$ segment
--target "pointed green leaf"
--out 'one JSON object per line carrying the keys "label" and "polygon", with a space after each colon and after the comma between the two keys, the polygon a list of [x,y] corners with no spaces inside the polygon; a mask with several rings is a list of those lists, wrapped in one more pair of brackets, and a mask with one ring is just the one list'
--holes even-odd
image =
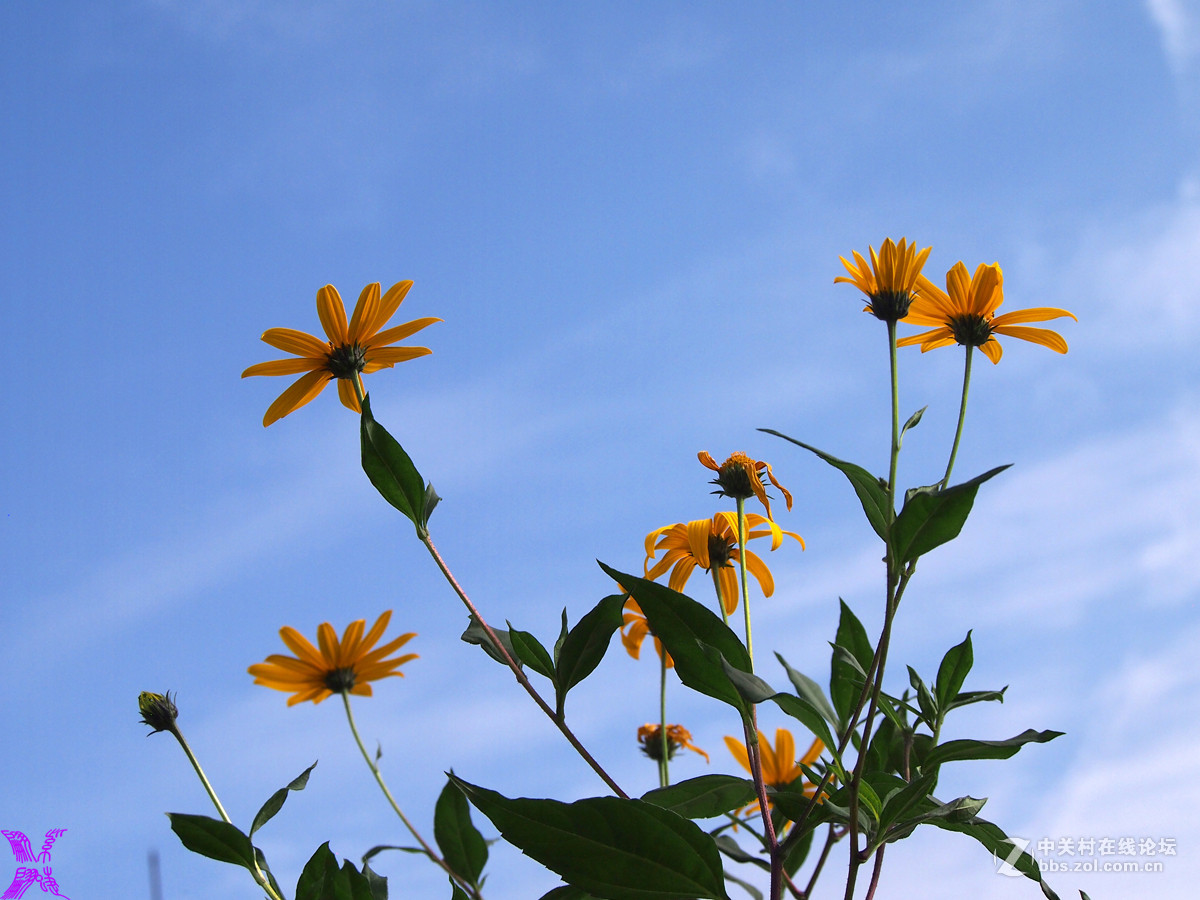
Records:
{"label": "pointed green leaf", "polygon": [[783,656],[776,652],[776,657],[784,668],[799,697],[808,701],[832,726],[838,723],[837,715],[821,687],[812,679],[790,666]]}
{"label": "pointed green leaf", "polygon": [[751,666],[748,653],[736,635],[707,607],[686,596],[654,582],[618,571],[600,563],[602,569],[634,597],[646,617],[650,629],[661,642],[675,663],[675,670],[684,684],[699,692],[730,704],[744,714],[748,713],[748,705],[728,678],[719,660],[709,656],[701,646],[701,642],[713,646],[725,660],[744,672],[750,671]]}
{"label": "pointed green leaf", "polygon": [[827,749],[841,765],[840,759],[837,755],[837,742],[833,737],[825,720],[818,709],[805,699],[785,693],[778,693],[768,698],[773,702],[785,713],[803,723],[816,738],[820,739]]}
{"label": "pointed green leaf", "polygon": [[296,887],[295,900],[374,900],[370,881],[347,860],[340,869],[327,841],[319,847],[304,867]]}
{"label": "pointed green leaf", "polygon": [[984,702],[997,701],[1002,703],[1008,685],[998,691],[978,691],[960,692],[955,697],[946,707],[946,711],[978,702]]}
{"label": "pointed green leaf", "polygon": [[722,834],[715,838],[715,843],[722,854],[737,862],[754,864],[766,871],[770,871],[770,865],[763,857],[745,851],[729,834]]}
{"label": "pointed green leaf", "polygon": [[927,406],[918,410],[910,416],[901,429],[898,438],[898,447],[902,444],[903,438],[907,431],[917,426],[921,420],[927,408]]}
{"label": "pointed green leaf", "polygon": [[754,802],[756,792],[753,782],[745,778],[719,774],[701,776],[652,790],[642,796],[643,800],[673,812],[687,819],[703,819],[716,817]]}
{"label": "pointed green leaf", "polygon": [[954,740],[937,746],[930,751],[924,762],[925,767],[940,765],[946,762],[962,760],[991,759],[1007,759],[1014,755],[1027,743],[1044,743],[1061,736],[1062,732],[1048,730],[1039,732],[1029,729],[1018,735],[1002,741],[962,740]]}
{"label": "pointed green leaf", "polygon": [[510,798],[450,776],[478,809],[491,820],[506,840],[571,884],[607,900],[694,900],[699,897],[726,900],[721,862],[712,838],[691,822],[667,810],[641,800],[612,797],[591,798],[569,803],[546,799]]}
{"label": "pointed green leaf", "polygon": [[548,678],[553,682],[556,674],[553,662],[549,653],[533,634],[528,632],[515,630],[510,622],[506,622],[509,626],[508,636],[517,658],[536,672]]}
{"label": "pointed green leaf", "polygon": [[901,565],[908,563],[958,535],[970,512],[979,486],[1010,466],[1006,465],[997,467],[964,483],[933,493],[919,493],[908,499],[891,528],[891,544],[894,560]]}
{"label": "pointed green leaf", "polygon": [[1040,885],[1044,895],[1050,900],[1058,900],[1057,896],[1042,879],[1037,863],[1031,856],[1012,843],[1002,829],[990,822],[976,817],[966,821],[958,821],[951,817],[929,819],[929,823],[942,829],[966,834],[976,840],[991,852],[996,863],[1007,863]]}
{"label": "pointed green leaf", "polygon": [[434,837],[445,861],[454,872],[477,886],[488,857],[487,843],[471,821],[469,805],[463,793],[455,785],[453,781],[448,781],[436,802],[434,816]]}
{"label": "pointed green leaf", "polygon": [[362,872],[368,883],[371,894],[372,900],[388,900],[388,896],[387,877],[375,873],[364,860],[362,868]]}
{"label": "pointed green leaf", "polygon": [[[613,634],[621,627],[625,600],[624,594],[606,596],[574,626],[562,639],[556,667],[560,689],[563,695],[591,674],[606,654]],[[566,624],[564,611],[564,630]]]}
{"label": "pointed green leaf", "polygon": [[301,791],[306,785],[310,774],[317,764],[315,762],[286,786],[276,791],[263,805],[254,818],[249,834],[251,838],[259,828],[272,818],[282,807],[289,791]]}
{"label": "pointed green leaf", "polygon": [[597,900],[592,895],[578,888],[568,885],[560,885],[543,895],[539,900]]}
{"label": "pointed green leaf", "polygon": [[563,643],[568,633],[568,621],[566,608],[564,607],[561,614],[561,623],[560,632],[553,648],[553,658],[556,668],[558,664]]}
{"label": "pointed green leaf", "polygon": [[[845,602],[839,599],[840,615],[835,644],[846,652],[840,655],[835,648],[831,664],[830,695],[840,723],[845,723],[860,695],[867,672],[870,668],[874,654],[874,648],[862,624]],[[850,655],[857,666],[845,657]]]}
{"label": "pointed green leaf", "polygon": [[811,452],[843,473],[850,482],[859,499],[868,521],[877,535],[886,542],[888,531],[888,523],[891,517],[887,493],[881,480],[864,469],[854,464],[843,461],[807,444],[770,429],[758,429],[782,438]]}
{"label": "pointed green leaf", "polygon": [[241,866],[253,873],[255,862],[255,854],[249,837],[233,825],[222,820],[191,814],[167,813],[172,829],[188,850],[211,859]]}
{"label": "pointed green leaf", "polygon": [[918,705],[926,722],[933,728],[938,720],[938,708],[928,687],[912,667],[908,666],[910,684],[917,695]]}
{"label": "pointed green leaf", "polygon": [[939,707],[944,714],[949,709],[949,705],[957,696],[973,665],[973,654],[970,630],[964,641],[948,650],[940,664],[935,685],[936,697]]}
{"label": "pointed green leaf", "polygon": [[420,538],[426,537],[427,510],[431,512],[436,502],[436,494],[427,488],[421,476],[402,446],[372,417],[369,396],[363,400],[360,431],[363,468],[371,482],[384,499],[413,522]]}

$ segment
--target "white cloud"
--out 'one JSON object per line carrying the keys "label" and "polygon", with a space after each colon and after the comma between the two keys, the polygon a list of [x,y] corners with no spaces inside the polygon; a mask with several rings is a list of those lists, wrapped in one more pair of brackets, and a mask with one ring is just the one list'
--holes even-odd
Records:
{"label": "white cloud", "polygon": [[1184,75],[1190,68],[1200,50],[1200,10],[1194,0],[1145,0],[1146,9],[1159,32],[1165,54],[1176,76]]}

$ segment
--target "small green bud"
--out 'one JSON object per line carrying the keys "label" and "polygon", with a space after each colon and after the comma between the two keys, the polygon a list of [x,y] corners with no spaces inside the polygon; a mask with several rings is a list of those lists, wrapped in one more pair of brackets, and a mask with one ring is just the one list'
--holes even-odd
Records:
{"label": "small green bud", "polygon": [[175,722],[178,714],[178,709],[172,700],[170,692],[163,694],[148,692],[140,692],[138,699],[139,710],[142,716],[142,722],[153,729],[152,733],[163,731],[175,732],[176,728]]}

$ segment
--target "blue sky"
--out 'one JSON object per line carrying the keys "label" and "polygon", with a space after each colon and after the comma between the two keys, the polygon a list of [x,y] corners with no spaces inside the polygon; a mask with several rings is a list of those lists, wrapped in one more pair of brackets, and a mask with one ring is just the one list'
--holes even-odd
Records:
{"label": "blue sky", "polygon": [[[798,500],[779,521],[809,543],[769,558],[779,589],[755,608],[763,635],[795,665],[823,680],[840,595],[876,630],[881,599],[877,548],[846,485],[824,464],[753,429],[772,426],[880,471],[887,461],[884,333],[838,276],[838,258],[894,235],[934,246],[927,272],[999,260],[1009,307],[1065,306],[1066,357],[1010,339],[1000,366],[977,365],[959,475],[1015,464],[985,488],[961,540],[923,560],[892,645],[898,691],[905,661],[926,672],[973,627],[978,689],[1010,685],[1006,704],[963,715],[961,735],[1001,739],[1031,726],[1068,732],[1005,763],[966,763],[944,777],[943,792],[992,797],[985,814],[1024,837],[1174,837],[1179,850],[1159,874],[1058,875],[1061,894],[1192,896],[1197,842],[1197,701],[1200,406],[1193,349],[1200,332],[1193,263],[1200,251],[1200,9],[1192,0],[887,4],[342,4],[272,0],[132,0],[0,6],[1,260],[13,387],[3,397],[3,576],[0,825],[37,834],[64,826],[54,870],[68,896],[140,896],[149,849],[161,853],[166,897],[256,896],[245,873],[185,853],[161,812],[206,812],[206,799],[169,738],[145,738],[134,708],[139,690],[178,690],[182,725],[235,819],[245,824],[270,793],[319,757],[311,783],[260,836],[285,885],[322,840],[349,857],[402,836],[363,768],[334,703],[286,709],[284,695],[252,685],[245,667],[281,649],[279,626],[344,625],[391,608],[421,658],[355,708],[367,740],[383,743],[385,771],[417,822],[428,823],[444,769],[511,795],[588,796],[602,787],[494,663],[457,641],[465,619],[407,525],[376,497],[358,467],[357,422],[330,393],[264,431],[261,414],[287,381],[237,378],[246,366],[278,355],[257,339],[268,326],[317,331],[314,292],[330,281],[351,301],[366,282],[416,281],[398,318],[443,317],[421,337],[434,354],[369,379],[375,409],[444,497],[433,538],[486,614],[552,639],[563,606],[574,621],[611,588],[593,560],[636,570],[646,531],[716,512],[696,451],[765,457]],[[654,767],[634,752],[635,727],[655,717],[657,667],[614,650],[569,707],[576,730],[632,792],[654,786]],[[885,890],[929,897],[1033,897],[1035,886],[997,875],[986,853],[958,836],[932,833],[889,852]],[[961,363],[958,350],[901,355],[904,410],[930,405],[900,464],[906,484],[936,480],[953,430]],[[721,742],[735,727],[722,710],[675,687],[670,712],[714,758],[679,763],[678,777],[736,769]],[[536,897],[556,880],[497,846],[488,898]],[[409,855],[395,855],[380,866],[414,896],[440,896],[445,883]]]}

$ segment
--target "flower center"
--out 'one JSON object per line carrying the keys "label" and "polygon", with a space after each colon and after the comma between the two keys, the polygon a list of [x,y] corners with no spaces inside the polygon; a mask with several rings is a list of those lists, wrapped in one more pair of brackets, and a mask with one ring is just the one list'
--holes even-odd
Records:
{"label": "flower center", "polygon": [[356,674],[353,667],[342,667],[331,671],[325,676],[324,683],[329,690],[335,693],[343,693],[352,689],[356,683]]}
{"label": "flower center", "polygon": [[977,314],[972,313],[954,317],[947,322],[957,343],[961,345],[976,347],[981,346],[992,337],[991,319]]}
{"label": "flower center", "polygon": [[731,554],[737,543],[731,543],[725,538],[719,535],[710,534],[708,540],[708,551],[710,563],[710,570],[731,566]]}
{"label": "flower center", "polygon": [[870,306],[872,314],[880,320],[894,322],[907,317],[914,295],[912,291],[905,290],[898,290],[882,289],[870,295],[871,302]]}
{"label": "flower center", "polygon": [[362,372],[365,367],[365,350],[356,344],[341,345],[336,347],[331,344],[327,359],[326,368],[334,377],[341,379],[350,379],[357,373]]}
{"label": "flower center", "polygon": [[719,468],[717,478],[710,483],[717,485],[721,490],[713,492],[737,499],[746,499],[755,496],[754,481],[758,481],[759,477],[754,467],[754,461],[744,453],[734,452]]}

